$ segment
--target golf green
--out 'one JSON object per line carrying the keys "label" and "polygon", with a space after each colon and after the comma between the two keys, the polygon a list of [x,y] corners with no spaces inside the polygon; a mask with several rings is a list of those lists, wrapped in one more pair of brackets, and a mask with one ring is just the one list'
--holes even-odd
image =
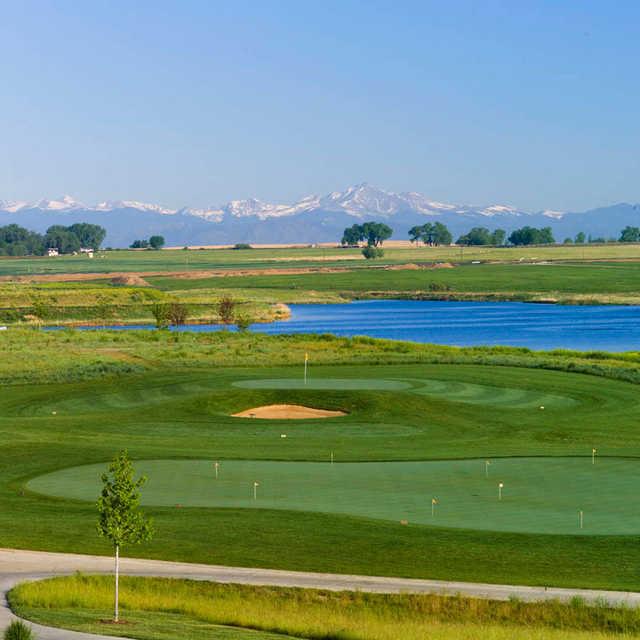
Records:
{"label": "golf green", "polygon": [[453,380],[427,379],[383,379],[379,378],[357,379],[323,378],[310,378],[306,382],[300,378],[291,378],[244,380],[234,382],[232,386],[249,389],[294,390],[329,390],[360,391],[364,390],[397,391],[405,391],[452,401],[495,406],[518,409],[529,408],[568,408],[577,404],[576,400],[566,396],[526,389],[486,385]]}
{"label": "golf green", "polygon": [[[256,508],[309,511],[352,515],[443,527],[516,532],[595,535],[606,534],[637,534],[640,530],[640,512],[637,488],[640,484],[640,460],[623,458],[597,458],[594,463],[589,455],[583,457],[498,458],[488,461],[481,459],[399,462],[324,463],[226,460],[219,463],[217,480],[215,463],[211,460],[139,460],[135,469],[149,478],[142,495],[143,504],[159,506]],[[61,470],[35,478],[28,483],[28,490],[52,496],[91,501],[96,500],[99,490],[99,477],[107,466],[94,464]]]}

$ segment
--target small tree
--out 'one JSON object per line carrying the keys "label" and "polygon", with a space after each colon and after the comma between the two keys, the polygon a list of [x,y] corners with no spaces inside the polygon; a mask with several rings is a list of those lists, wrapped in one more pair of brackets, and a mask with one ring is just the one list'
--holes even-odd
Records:
{"label": "small tree", "polygon": [[216,306],[217,313],[222,323],[226,325],[233,323],[237,303],[229,296],[225,294],[218,302]]}
{"label": "small tree", "polygon": [[253,322],[252,318],[246,314],[237,314],[235,318],[235,322],[236,326],[240,332],[246,332],[249,328]]}
{"label": "small tree", "polygon": [[169,305],[165,303],[157,303],[151,306],[151,310],[156,322],[156,327],[159,329],[165,329],[169,327],[170,321],[170,315],[169,317],[170,310]]}
{"label": "small tree", "polygon": [[134,469],[126,451],[122,451],[115,457],[108,470],[101,478],[103,485],[102,492],[97,504],[99,513],[98,526],[98,532],[101,537],[105,537],[113,544],[115,559],[115,580],[114,621],[119,622],[119,566],[120,548],[127,544],[137,544],[151,539],[153,534],[152,522],[139,510],[140,497],[139,488],[146,483],[146,477],[134,478]]}
{"label": "small tree", "polygon": [[160,235],[154,235],[149,238],[149,244],[152,249],[157,250],[161,249],[165,243],[165,238]]}
{"label": "small tree", "polygon": [[168,317],[171,324],[175,326],[180,326],[185,324],[187,320],[188,316],[188,311],[187,307],[183,304],[178,302],[174,302],[169,305],[168,313]]}

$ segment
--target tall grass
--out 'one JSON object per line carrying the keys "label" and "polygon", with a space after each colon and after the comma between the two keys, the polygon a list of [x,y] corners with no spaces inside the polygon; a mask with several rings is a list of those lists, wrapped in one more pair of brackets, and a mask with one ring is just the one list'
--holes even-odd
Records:
{"label": "tall grass", "polygon": [[102,376],[138,373],[146,369],[207,367],[272,366],[299,364],[307,352],[314,364],[474,364],[547,369],[593,375],[640,384],[640,353],[575,352],[562,350],[533,352],[525,348],[503,347],[474,347],[460,348],[362,337],[340,338],[330,335],[274,335],[227,332],[206,333],[149,331],[81,331],[69,329],[54,332],[15,328],[0,334],[0,348],[5,356],[0,362],[0,380],[3,384],[33,382],[69,382]]}
{"label": "tall grass", "polygon": [[[121,585],[121,605],[124,612],[152,612],[178,614],[205,622],[293,635],[302,638],[334,640],[423,640],[427,638],[537,638],[574,636],[550,634],[550,630],[615,634],[640,634],[640,611],[636,609],[585,605],[580,599],[566,605],[558,602],[526,603],[515,600],[503,602],[460,597],[446,597],[431,595],[394,595],[221,584],[183,580],[125,577]],[[47,610],[78,610],[107,611],[111,605],[113,584],[109,576],[75,576],[19,585],[10,593],[10,603],[18,610],[38,611],[38,620],[47,619]]]}

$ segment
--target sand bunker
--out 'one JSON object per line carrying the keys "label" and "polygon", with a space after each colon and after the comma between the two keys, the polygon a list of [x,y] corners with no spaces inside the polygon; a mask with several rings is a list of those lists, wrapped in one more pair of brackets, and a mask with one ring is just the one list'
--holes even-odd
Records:
{"label": "sand bunker", "polygon": [[338,417],[346,415],[345,412],[312,408],[299,405],[279,404],[257,407],[233,414],[233,417],[268,419],[312,419]]}

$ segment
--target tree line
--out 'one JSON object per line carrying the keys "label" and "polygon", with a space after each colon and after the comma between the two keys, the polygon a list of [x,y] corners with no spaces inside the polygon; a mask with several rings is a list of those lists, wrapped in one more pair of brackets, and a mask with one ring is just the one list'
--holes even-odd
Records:
{"label": "tree line", "polygon": [[[461,246],[519,246],[557,244],[551,227],[536,228],[529,226],[524,226],[513,231],[507,236],[505,229],[496,229],[492,231],[485,227],[478,226],[471,229],[456,240],[455,244]],[[393,231],[387,224],[372,222],[361,224],[355,224],[345,229],[340,243],[344,246],[359,246],[364,242],[367,242],[362,252],[366,258],[382,257],[383,253],[381,247],[384,241],[392,236]],[[453,237],[447,226],[440,222],[420,224],[411,228],[408,233],[410,241],[414,243],[420,242],[429,246],[445,246],[453,244]],[[572,238],[565,238],[564,244],[575,244],[616,242],[605,238],[588,236],[583,232],[579,232]],[[640,243],[640,227],[628,226],[623,229],[617,242],[627,243]]]}
{"label": "tree line", "polygon": [[106,235],[106,230],[98,225],[86,223],[76,223],[70,226],[54,225],[48,228],[44,234],[31,231],[16,224],[12,224],[0,227],[0,255],[17,256],[33,255],[37,256],[45,254],[49,248],[57,248],[59,253],[66,254],[77,252],[82,248],[88,248],[98,250]]}

